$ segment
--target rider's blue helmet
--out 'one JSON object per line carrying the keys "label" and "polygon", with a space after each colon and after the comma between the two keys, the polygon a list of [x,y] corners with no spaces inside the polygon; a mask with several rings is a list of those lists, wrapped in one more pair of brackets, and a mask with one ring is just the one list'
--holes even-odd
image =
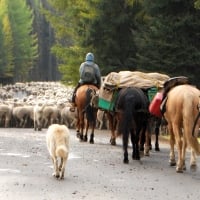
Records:
{"label": "rider's blue helmet", "polygon": [[86,54],[86,56],[85,61],[88,62],[94,62],[94,57],[93,53],[90,52]]}

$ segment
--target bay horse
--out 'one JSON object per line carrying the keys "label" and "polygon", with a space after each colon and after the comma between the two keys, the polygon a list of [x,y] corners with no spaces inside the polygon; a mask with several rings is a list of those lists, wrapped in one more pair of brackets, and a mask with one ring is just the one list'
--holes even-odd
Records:
{"label": "bay horse", "polygon": [[92,98],[96,93],[98,90],[99,89],[95,86],[90,84],[85,84],[83,85],[82,85],[78,88],[76,93],[75,102],[77,109],[77,122],[76,126],[77,130],[77,137],[81,138],[80,139],[80,141],[87,141],[88,138],[87,137],[89,126],[91,129],[90,139],[89,141],[90,143],[94,143],[94,130],[96,126],[97,111],[98,109],[92,102]]}
{"label": "bay horse", "polygon": [[145,134],[146,132],[148,121],[148,115],[149,117],[148,108],[148,101],[146,96],[142,90],[138,88],[130,87],[126,88],[120,89],[116,100],[115,107],[115,114],[111,113],[108,112],[109,121],[111,121],[110,125],[113,125],[110,127],[112,132],[111,143],[115,142],[115,138],[114,131],[117,124],[117,132],[122,135],[123,146],[124,156],[123,162],[125,163],[129,163],[128,154],[128,147],[129,135],[130,135],[132,146],[132,158],[136,160],[140,160],[140,156],[139,145],[140,134]]}
{"label": "bay horse", "polygon": [[[169,91],[167,96],[166,109],[164,116],[168,123],[168,128],[170,135],[170,157],[169,162],[172,167],[176,165],[176,172],[182,173],[186,169],[185,164],[185,157],[187,145],[191,147],[190,169],[196,169],[196,155],[200,155],[200,144],[198,143],[197,136],[192,136],[192,132],[196,117],[199,111],[198,109],[198,105],[200,93],[200,90],[193,86],[188,84],[176,86]],[[177,166],[176,164],[174,148],[175,142],[177,146],[178,155],[178,159]],[[200,125],[200,121],[199,120],[195,129],[196,133]]]}

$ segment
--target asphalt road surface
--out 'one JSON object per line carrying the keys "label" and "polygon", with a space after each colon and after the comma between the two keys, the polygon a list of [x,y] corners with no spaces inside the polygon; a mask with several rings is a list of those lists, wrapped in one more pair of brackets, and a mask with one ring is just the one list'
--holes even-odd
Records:
{"label": "asphalt road surface", "polygon": [[[40,132],[36,132],[32,129],[0,128],[0,200],[69,200],[73,199],[78,200],[124,200],[122,199],[132,200],[196,200],[200,198],[200,169],[194,172],[189,170],[189,163],[190,155],[188,151],[186,163],[187,169],[183,174],[176,173],[175,168],[168,165],[169,146],[166,142],[160,144],[161,151],[159,153],[152,150],[149,157],[142,157],[140,162],[131,160],[131,149],[129,149],[129,164],[122,164],[123,156],[121,142],[120,138],[117,139],[117,146],[111,146],[109,143],[110,136],[108,131],[101,130],[97,130],[95,134],[95,144],[91,144],[79,141],[76,137],[75,131],[71,129],[70,147],[70,154],[65,173],[65,180],[58,180],[52,177],[52,163],[47,150],[45,138],[46,129]],[[200,159],[198,156],[197,162],[200,167]]]}

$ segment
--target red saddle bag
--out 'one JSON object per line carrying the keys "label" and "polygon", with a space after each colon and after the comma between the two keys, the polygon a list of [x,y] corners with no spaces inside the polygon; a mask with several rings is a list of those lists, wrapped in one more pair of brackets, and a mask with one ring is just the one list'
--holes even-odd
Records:
{"label": "red saddle bag", "polygon": [[160,118],[162,117],[162,112],[161,114],[160,106],[162,102],[163,97],[163,93],[161,92],[157,92],[157,93],[154,97],[149,106],[149,111],[151,114]]}

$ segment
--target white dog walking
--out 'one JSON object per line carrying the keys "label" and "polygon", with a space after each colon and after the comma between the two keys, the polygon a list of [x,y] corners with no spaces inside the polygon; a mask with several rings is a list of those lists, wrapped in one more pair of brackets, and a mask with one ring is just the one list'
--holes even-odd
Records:
{"label": "white dog walking", "polygon": [[[65,168],[69,153],[69,130],[65,125],[53,124],[51,125],[50,125],[47,131],[46,137],[47,147],[53,162],[54,167],[54,171],[53,176],[60,179],[64,179],[64,176]],[[59,157],[60,159],[60,166],[59,163]]]}

